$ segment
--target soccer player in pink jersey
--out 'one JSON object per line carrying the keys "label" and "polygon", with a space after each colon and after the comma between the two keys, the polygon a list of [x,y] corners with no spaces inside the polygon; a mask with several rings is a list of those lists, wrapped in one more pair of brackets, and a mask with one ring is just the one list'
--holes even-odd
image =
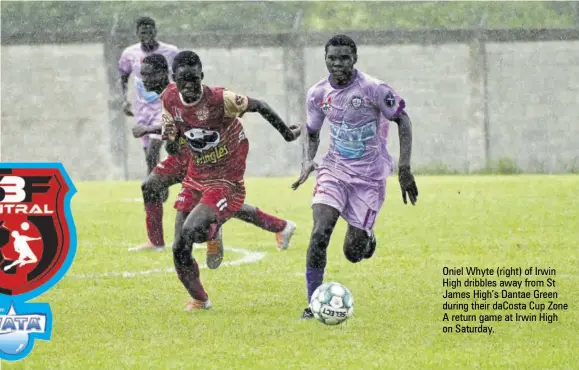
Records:
{"label": "soccer player in pink jersey", "polygon": [[[160,95],[153,91],[147,91],[144,86],[141,74],[141,66],[144,58],[153,54],[159,54],[164,56],[170,66],[174,57],[179,51],[176,46],[162,42],[156,40],[156,28],[155,21],[149,17],[140,17],[136,23],[136,31],[140,42],[126,48],[121,55],[119,62],[119,69],[121,76],[121,84],[124,98],[123,111],[128,116],[134,116],[137,125],[147,127],[157,123],[158,113],[161,109]],[[161,135],[147,134],[140,138],[144,151],[149,174],[160,160],[160,150],[162,146]],[[132,73],[134,77],[135,87],[135,94],[133,104],[130,103],[127,95],[129,78]],[[164,194],[165,199],[168,194]]]}
{"label": "soccer player in pink jersey", "polygon": [[[314,224],[307,253],[306,273],[307,297],[309,303],[312,294],[323,282],[325,268],[327,260],[326,253],[333,230],[340,215],[348,224],[343,250],[346,257],[353,264],[372,257],[376,246],[376,241],[373,231],[373,226],[385,199],[387,177],[393,173],[392,159],[387,150],[388,120],[398,123],[400,144],[399,179],[404,203],[407,204],[407,195],[413,206],[417,200],[418,191],[410,166],[412,142],[411,121],[404,109],[405,101],[387,84],[354,68],[357,61],[357,46],[351,38],[345,35],[335,35],[325,45],[325,62],[330,75],[310,88],[307,94],[307,134],[300,178],[291,186],[295,190],[306,181],[310,173],[317,169],[317,173],[312,204]],[[331,143],[319,166],[314,161],[319,143],[319,132],[326,119],[329,125]],[[314,318],[311,310],[307,307],[301,316],[305,319]]]}

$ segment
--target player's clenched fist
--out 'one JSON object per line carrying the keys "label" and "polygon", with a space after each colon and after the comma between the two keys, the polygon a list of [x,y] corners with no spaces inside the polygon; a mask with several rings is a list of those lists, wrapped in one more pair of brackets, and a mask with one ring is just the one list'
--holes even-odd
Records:
{"label": "player's clenched fist", "polygon": [[293,125],[289,126],[289,128],[292,132],[293,136],[293,139],[290,141],[293,141],[300,137],[302,129],[302,126],[300,125]]}

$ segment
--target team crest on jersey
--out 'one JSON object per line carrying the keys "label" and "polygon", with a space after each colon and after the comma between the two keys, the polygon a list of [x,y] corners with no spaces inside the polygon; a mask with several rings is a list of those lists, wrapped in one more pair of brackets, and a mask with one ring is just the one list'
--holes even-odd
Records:
{"label": "team crest on jersey", "polygon": [[322,111],[327,113],[328,112],[329,112],[331,108],[331,104],[332,100],[331,97],[327,97],[320,105]]}
{"label": "team crest on jersey", "polygon": [[386,95],[384,99],[384,102],[387,107],[394,107],[396,102],[394,95],[390,90]]}
{"label": "team crest on jersey", "polygon": [[203,106],[196,110],[196,113],[198,120],[203,121],[207,120],[209,117],[209,109],[205,106]]}
{"label": "team crest on jersey", "polygon": [[50,289],[65,275],[72,263],[76,252],[76,231],[70,208],[71,197],[77,191],[61,163],[0,163],[0,359],[15,361],[24,358],[32,351],[35,339],[50,340],[52,328],[52,314],[48,303],[25,303]]}
{"label": "team crest on jersey", "polygon": [[362,107],[364,103],[364,99],[359,96],[353,96],[350,102],[351,106],[355,109],[358,109]]}

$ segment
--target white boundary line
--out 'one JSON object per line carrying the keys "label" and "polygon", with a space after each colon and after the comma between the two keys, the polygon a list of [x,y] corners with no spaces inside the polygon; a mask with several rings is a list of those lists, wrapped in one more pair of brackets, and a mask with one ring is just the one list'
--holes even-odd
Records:
{"label": "white boundary line", "polygon": [[[79,279],[95,279],[117,277],[130,278],[155,274],[175,273],[174,267],[169,267],[167,268],[158,268],[140,271],[115,271],[99,273],[80,274],[74,273],[68,273],[67,276],[73,277]],[[255,263],[261,260],[265,257],[266,253],[262,252],[254,252],[238,248],[225,247],[224,250],[242,254],[241,258],[236,260],[223,262],[220,266],[232,266],[249,263]],[[193,249],[205,249],[203,246],[195,245]],[[199,264],[200,270],[207,267],[203,264]],[[140,253],[148,253],[146,250]]]}

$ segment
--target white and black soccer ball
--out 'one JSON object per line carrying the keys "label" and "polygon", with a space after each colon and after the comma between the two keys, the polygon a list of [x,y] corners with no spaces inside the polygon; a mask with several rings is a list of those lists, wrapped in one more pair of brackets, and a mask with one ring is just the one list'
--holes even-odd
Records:
{"label": "white and black soccer ball", "polygon": [[310,302],[310,308],[315,318],[319,321],[327,325],[337,325],[342,323],[348,319],[353,313],[354,305],[353,296],[348,288],[339,283],[333,282],[329,282],[321,285],[313,292]]}

